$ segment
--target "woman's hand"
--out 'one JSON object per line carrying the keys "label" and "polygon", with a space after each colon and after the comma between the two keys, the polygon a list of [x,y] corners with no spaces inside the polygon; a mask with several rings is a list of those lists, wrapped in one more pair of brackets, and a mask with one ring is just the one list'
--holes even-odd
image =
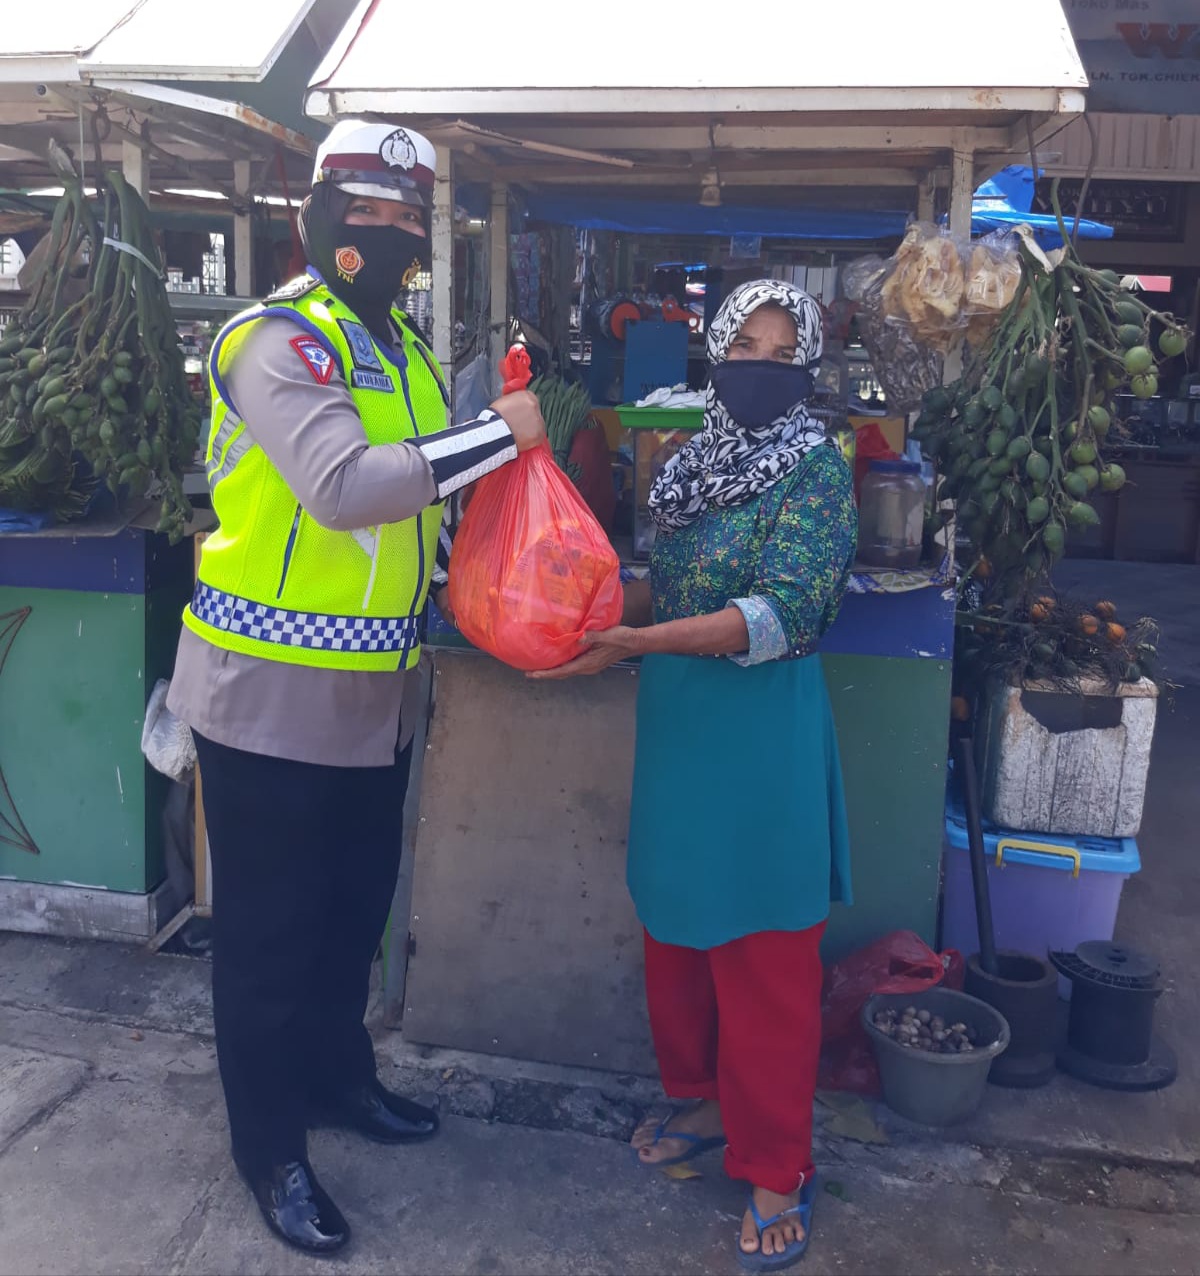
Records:
{"label": "woman's hand", "polygon": [[536,680],[560,680],[581,675],[593,675],[601,672],[617,662],[642,653],[643,642],[641,633],[636,629],[621,625],[602,631],[585,634],[580,641],[580,646],[585,649],[578,657],[563,665],[553,669],[528,673],[527,677]]}
{"label": "woman's hand", "polygon": [[440,588],[434,595],[433,601],[442,617],[452,626],[456,625],[454,612],[450,600],[448,585]]}

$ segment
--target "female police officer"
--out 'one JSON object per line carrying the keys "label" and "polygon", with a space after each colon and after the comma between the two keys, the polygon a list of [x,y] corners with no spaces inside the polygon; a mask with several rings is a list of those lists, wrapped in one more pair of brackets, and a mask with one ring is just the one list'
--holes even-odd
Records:
{"label": "female police officer", "polygon": [[234,1157],[272,1230],[302,1251],[329,1253],[347,1243],[350,1229],[307,1163],[306,1130],[317,1123],[339,1125],[386,1144],[420,1140],[437,1132],[437,1113],[382,1088],[364,1021],[370,971],[395,886],[416,705],[412,701],[420,616],[431,585],[444,580],[443,502],[455,491],[545,438],[537,400],[526,392],[504,396],[477,420],[448,429],[443,378],[433,357],[394,299],[416,271],[427,269],[435,151],[425,137],[395,126],[346,121],[336,126],[318,152],[313,188],[300,216],[309,272],[224,327],[210,355],[214,407],[205,461],[219,528],[205,542],[194,595],[186,615],[168,704],[195,734],[215,879],[213,994],[217,1047]]}

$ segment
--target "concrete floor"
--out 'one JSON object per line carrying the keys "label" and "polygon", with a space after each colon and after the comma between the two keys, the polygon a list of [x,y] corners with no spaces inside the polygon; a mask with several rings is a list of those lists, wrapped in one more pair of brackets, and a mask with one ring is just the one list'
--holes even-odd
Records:
{"label": "concrete floor", "polygon": [[[424,1148],[389,1151],[328,1131],[313,1136],[313,1163],[355,1227],[355,1244],[338,1263],[305,1262],[270,1238],[230,1165],[211,1034],[207,962],[109,945],[0,934],[0,1273],[266,1273],[490,1273],[513,1274],[734,1273],[733,1238],[743,1199],[712,1156],[699,1164],[703,1177],[679,1183],[636,1168],[622,1142],[638,1115],[661,1097],[654,1081],[407,1046],[395,1032],[376,1033],[385,1080],[411,1093],[437,1091],[447,1117],[442,1137]],[[964,1127],[935,1134],[875,1109],[884,1144],[847,1138],[819,1107],[818,1161],[827,1184],[805,1270],[816,1273],[1199,1273],[1200,1262],[1200,995],[1194,975],[1195,919],[1200,913],[1199,687],[1181,689],[1157,730],[1141,847],[1144,869],[1126,888],[1119,923],[1121,936],[1158,956],[1171,989],[1159,1005],[1157,1025],[1181,1056],[1180,1079],[1156,1095],[1126,1095],[1089,1088],[1061,1076],[1042,1091],[989,1089],[980,1113]]]}
{"label": "concrete floor", "polygon": [[[312,1154],[323,1180],[346,1210],[356,1237],[350,1250],[334,1264],[294,1256],[267,1234],[227,1160],[223,1119],[211,1044],[202,1037],[4,1002],[0,1013],[0,1246],[0,1273],[298,1273],[336,1269],[350,1273],[724,1274],[737,1271],[731,1248],[742,1197],[712,1156],[698,1163],[702,1177],[681,1183],[636,1168],[621,1141],[590,1135],[449,1116],[440,1139],[419,1149],[382,1149],[333,1132],[314,1136]],[[1051,1174],[1036,1161],[964,1147],[869,1146],[826,1137],[821,1154],[826,1183],[806,1270],[817,1273],[1192,1273],[1200,1253],[1200,1197],[1194,1176],[1100,1162],[1082,1168],[1067,1159]]]}
{"label": "concrete floor", "polygon": [[[230,1165],[211,1034],[207,962],[115,946],[0,933],[0,1273],[139,1273],[415,1273],[588,1274],[736,1272],[733,1239],[743,1199],[712,1156],[698,1163],[702,1177],[680,1183],[636,1168],[623,1144],[634,1120],[661,1096],[654,1081],[407,1046],[395,1032],[376,1033],[384,1080],[411,1093],[437,1091],[447,1119],[440,1139],[420,1149],[384,1150],[329,1131],[313,1136],[313,1163],[355,1228],[355,1241],[342,1260],[309,1263],[271,1239]],[[1200,577],[1138,565],[1069,563],[1059,570],[1090,592],[1102,591],[1127,612],[1155,614],[1163,625],[1168,674],[1183,686],[1161,708],[1141,836],[1142,872],[1126,886],[1118,926],[1119,937],[1155,953],[1169,983],[1155,1023],[1180,1056],[1180,1080],[1157,1094],[1126,1095],[1089,1088],[1062,1077],[1035,1093],[990,1089],[978,1115],[962,1128],[936,1133],[909,1126],[882,1109],[857,1113],[857,1134],[887,1139],[864,1144],[820,1108],[817,1156],[826,1182],[806,1270],[815,1273],[1087,1273],[1137,1276],[1200,1273],[1200,986],[1195,978],[1195,921],[1200,912],[1200,644],[1195,643]]]}

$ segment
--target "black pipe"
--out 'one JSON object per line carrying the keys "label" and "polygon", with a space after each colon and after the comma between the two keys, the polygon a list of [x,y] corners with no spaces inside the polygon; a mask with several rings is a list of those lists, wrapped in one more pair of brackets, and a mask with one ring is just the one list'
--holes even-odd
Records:
{"label": "black pipe", "polygon": [[979,961],[982,969],[987,975],[998,976],[999,970],[996,955],[991,902],[981,821],[981,813],[972,737],[964,732],[957,741],[959,755],[958,762],[961,773],[979,940]]}

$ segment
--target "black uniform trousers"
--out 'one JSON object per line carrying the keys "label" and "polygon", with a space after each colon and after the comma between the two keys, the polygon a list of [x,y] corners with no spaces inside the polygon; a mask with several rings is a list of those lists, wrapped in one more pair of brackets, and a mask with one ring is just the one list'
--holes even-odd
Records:
{"label": "black uniform trousers", "polygon": [[389,768],[344,768],[306,764],[233,749],[195,735],[213,870],[213,1003],[218,1059],[235,1159],[251,1172],[305,1157],[307,1129],[315,1106],[377,1077],[372,1042],[364,1023],[371,967],[390,909],[400,863],[403,808],[411,760],[411,744]]}

